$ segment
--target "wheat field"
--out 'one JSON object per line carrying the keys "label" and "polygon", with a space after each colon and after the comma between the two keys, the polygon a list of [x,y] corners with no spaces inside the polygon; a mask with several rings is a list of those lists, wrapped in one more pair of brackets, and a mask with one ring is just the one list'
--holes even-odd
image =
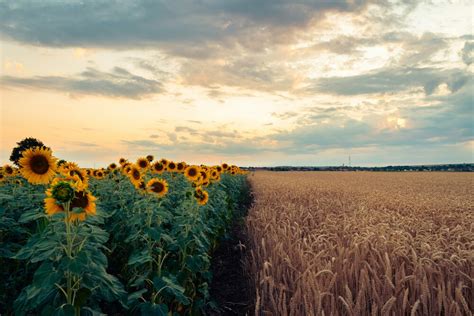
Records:
{"label": "wheat field", "polygon": [[473,278],[474,244],[474,175],[467,173],[420,173],[318,172],[271,172],[259,171],[249,177],[253,190],[254,202],[246,222],[250,240],[251,255],[249,259],[249,268],[255,279],[256,295],[255,315],[472,315],[474,304]]}

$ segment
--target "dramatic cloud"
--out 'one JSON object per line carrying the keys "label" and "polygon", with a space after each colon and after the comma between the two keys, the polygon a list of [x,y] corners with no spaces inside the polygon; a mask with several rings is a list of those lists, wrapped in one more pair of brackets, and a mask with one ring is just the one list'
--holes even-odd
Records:
{"label": "dramatic cloud", "polygon": [[[366,109],[359,109],[351,107],[331,108],[312,107],[309,112],[304,112],[300,114],[304,119],[302,124],[291,130],[275,134],[271,137],[287,145],[282,150],[296,153],[311,152],[317,152],[329,148],[353,148],[373,146],[435,146],[461,143],[471,141],[474,137],[474,130],[472,122],[472,115],[474,111],[474,80],[468,79],[460,89],[449,95],[428,97],[424,102],[436,102],[431,106],[408,107],[401,106],[388,111],[384,108],[385,114],[374,114]],[[362,119],[358,120],[351,118],[353,112],[363,113]],[[279,116],[285,118],[285,114]]]}
{"label": "dramatic cloud", "polygon": [[429,96],[442,83],[447,84],[450,90],[454,92],[460,89],[467,81],[470,75],[462,70],[443,70],[431,68],[400,68],[396,69],[384,69],[361,75],[345,77],[331,77],[318,79],[309,91],[324,93],[330,93],[342,95],[352,95],[378,93],[382,93],[399,92],[415,88],[423,88],[425,93]]}
{"label": "dramatic cloud", "polygon": [[[189,42],[200,43],[208,41],[223,41],[233,38],[240,38],[241,45],[254,45],[244,39],[258,34],[280,34],[280,39],[288,35],[290,30],[300,28],[329,11],[356,11],[364,7],[367,1],[359,0],[354,1],[300,0],[296,1],[270,0],[255,1],[251,0],[235,0],[223,1],[217,0],[199,1],[151,1],[143,0],[130,2],[124,1],[59,1],[46,0],[41,2],[25,1],[0,1],[0,31],[4,36],[18,41],[56,47],[73,46],[86,46],[127,48],[131,46],[156,46],[164,42]],[[286,30],[286,35],[278,31]]]}
{"label": "dramatic cloud", "polygon": [[6,76],[0,77],[0,84],[6,86],[61,91],[81,95],[95,95],[135,99],[140,99],[148,96],[152,94],[163,92],[162,84],[157,81],[144,78],[133,74],[122,68],[116,67],[110,72],[104,72],[91,68],[74,77],[44,76],[37,76],[29,78]]}
{"label": "dramatic cloud", "polygon": [[[89,154],[95,162],[101,159],[94,150],[104,147],[103,155],[110,157],[111,149],[130,155],[152,153],[179,159],[198,157],[216,162],[225,157],[251,163],[259,161],[271,164],[313,162],[316,156],[330,162],[336,156],[357,151],[370,163],[383,160],[384,151],[406,163],[411,158],[408,152],[421,151],[416,161],[434,161],[433,155],[449,162],[472,160],[473,132],[473,83],[474,43],[470,2],[463,1],[447,4],[438,1],[386,0],[222,0],[130,1],[0,0],[0,35],[3,43],[0,82],[4,112],[1,131],[7,141],[1,146],[10,148],[21,135],[16,126],[21,122],[29,133],[43,132],[36,120],[54,126],[64,112],[76,120],[67,124],[77,132],[64,141],[62,134],[45,133],[67,150],[66,143],[81,154],[84,162]],[[99,121],[87,119],[98,109],[98,104],[111,115]],[[26,111],[35,115],[53,114],[24,123]],[[83,133],[101,136],[92,143],[84,140]],[[38,97],[47,110],[37,111]],[[102,96],[100,101],[86,96]]]}

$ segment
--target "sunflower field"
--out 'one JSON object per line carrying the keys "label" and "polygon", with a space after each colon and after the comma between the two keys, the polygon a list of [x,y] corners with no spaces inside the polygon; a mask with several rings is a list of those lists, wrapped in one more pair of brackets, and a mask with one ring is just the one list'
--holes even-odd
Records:
{"label": "sunflower field", "polygon": [[215,166],[194,165],[162,159],[156,161],[152,155],[130,162],[123,158],[105,168],[97,169],[80,168],[77,164],[56,159],[48,147],[33,147],[23,151],[16,165],[6,165],[0,168],[0,262],[1,266],[0,301],[0,315],[200,315],[209,301],[210,259],[213,251],[226,234],[230,223],[241,212],[240,203],[249,196],[245,172],[237,167],[226,164]]}

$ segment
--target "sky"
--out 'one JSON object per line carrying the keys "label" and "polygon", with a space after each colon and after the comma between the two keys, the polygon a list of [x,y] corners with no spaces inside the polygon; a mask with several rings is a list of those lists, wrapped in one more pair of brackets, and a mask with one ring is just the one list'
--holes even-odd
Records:
{"label": "sky", "polygon": [[473,70],[474,66],[473,7],[471,1],[353,0],[176,0],[172,1],[74,0],[0,1],[0,164],[7,163],[14,144],[27,136],[38,138],[53,150],[55,156],[88,167],[105,166],[123,156],[131,160],[147,154],[179,161],[212,164],[228,162],[243,166],[309,165],[316,166],[349,164],[363,166],[474,162]]}

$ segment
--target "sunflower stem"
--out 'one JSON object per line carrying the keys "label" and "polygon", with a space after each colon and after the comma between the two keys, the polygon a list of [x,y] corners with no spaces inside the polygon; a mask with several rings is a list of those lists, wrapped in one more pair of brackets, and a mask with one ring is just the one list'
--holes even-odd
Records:
{"label": "sunflower stem", "polygon": [[[73,242],[71,234],[71,230],[70,209],[70,201],[67,202],[62,205],[66,214],[65,220],[66,232],[66,242],[67,240],[66,254],[70,260],[71,258],[72,260],[72,252]],[[67,297],[66,295],[67,304],[71,304],[72,306],[73,300],[72,278],[72,274],[69,270],[66,272],[67,284],[66,291]]]}

